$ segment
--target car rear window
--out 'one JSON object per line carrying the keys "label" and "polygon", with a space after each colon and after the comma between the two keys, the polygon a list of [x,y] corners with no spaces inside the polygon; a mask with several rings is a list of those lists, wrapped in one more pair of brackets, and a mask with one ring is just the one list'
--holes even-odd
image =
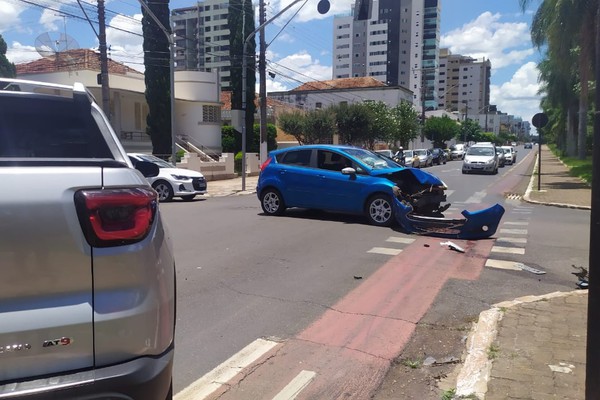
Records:
{"label": "car rear window", "polygon": [[312,150],[292,150],[294,151],[289,151],[279,155],[277,158],[278,163],[294,165],[305,166],[310,166],[310,159]]}
{"label": "car rear window", "polygon": [[32,95],[16,95],[0,95],[0,157],[7,158],[114,158],[111,153],[92,115],[89,104],[85,106],[76,102],[71,98],[62,98],[54,96]]}

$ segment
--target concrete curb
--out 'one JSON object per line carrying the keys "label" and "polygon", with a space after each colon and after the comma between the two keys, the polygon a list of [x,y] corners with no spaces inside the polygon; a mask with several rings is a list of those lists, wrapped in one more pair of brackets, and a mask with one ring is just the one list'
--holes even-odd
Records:
{"label": "concrete curb", "polygon": [[506,301],[495,304],[488,310],[482,311],[479,316],[478,322],[474,324],[467,340],[467,355],[457,377],[456,392],[456,397],[475,395],[479,400],[484,400],[486,395],[493,361],[488,358],[487,352],[497,336],[498,330],[498,322],[503,319],[505,309],[527,303],[530,303],[548,299],[573,295],[587,295],[589,290],[577,290],[568,292],[554,292],[538,296],[525,296],[510,301]]}
{"label": "concrete curb", "polygon": [[[536,160],[533,172],[531,176],[529,184],[523,197],[523,200],[529,203],[536,204],[565,208],[585,210],[591,210],[591,206],[582,206],[564,203],[548,202],[543,202],[531,199],[530,195],[533,189],[533,185],[535,180],[535,173],[538,169],[538,162],[539,160],[536,156]],[[562,163],[560,159],[558,160]]]}

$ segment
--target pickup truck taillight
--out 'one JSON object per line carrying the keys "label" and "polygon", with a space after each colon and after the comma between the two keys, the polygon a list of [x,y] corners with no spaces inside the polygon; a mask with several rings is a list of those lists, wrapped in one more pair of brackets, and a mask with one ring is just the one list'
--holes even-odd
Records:
{"label": "pickup truck taillight", "polygon": [[105,247],[122,245],[134,243],[144,239],[150,230],[156,213],[157,205],[157,193],[151,189],[139,187],[135,188],[95,189],[84,189],[75,193],[75,202],[80,223],[87,241],[92,247]]}

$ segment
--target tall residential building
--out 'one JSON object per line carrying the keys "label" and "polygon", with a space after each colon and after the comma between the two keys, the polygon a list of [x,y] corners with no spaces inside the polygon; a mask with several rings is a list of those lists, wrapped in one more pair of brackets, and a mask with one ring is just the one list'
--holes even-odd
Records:
{"label": "tall residential building", "polygon": [[450,111],[456,111],[473,115],[489,113],[490,99],[490,84],[491,62],[485,59],[479,60],[470,57],[457,54],[453,54],[447,49],[440,49],[439,88],[439,99],[438,108]]}
{"label": "tall residential building", "polygon": [[195,6],[172,10],[171,21],[175,37],[175,54],[176,70],[210,71],[217,70],[220,75],[221,88],[226,91],[230,86],[230,69],[231,65],[229,55],[230,41],[230,33],[227,22],[228,16],[229,0],[206,0],[197,2]]}
{"label": "tall residential building", "polygon": [[334,17],[333,60],[333,78],[363,77],[371,76],[389,85],[406,87],[413,92],[413,102],[418,108],[433,109],[437,108],[437,81],[438,55],[440,32],[440,0],[372,0],[372,14],[369,20],[354,21],[354,6],[349,14]]}

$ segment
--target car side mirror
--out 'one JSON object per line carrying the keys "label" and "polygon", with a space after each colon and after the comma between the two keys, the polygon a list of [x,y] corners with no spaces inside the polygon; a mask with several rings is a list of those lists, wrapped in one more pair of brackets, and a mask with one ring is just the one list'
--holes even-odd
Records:
{"label": "car side mirror", "polygon": [[157,176],[159,173],[159,167],[155,164],[151,162],[145,161],[139,161],[135,163],[135,168],[141,172],[144,177],[148,178]]}
{"label": "car side mirror", "polygon": [[356,170],[354,168],[350,167],[346,167],[341,170],[342,174],[347,175],[354,175],[356,174]]}

